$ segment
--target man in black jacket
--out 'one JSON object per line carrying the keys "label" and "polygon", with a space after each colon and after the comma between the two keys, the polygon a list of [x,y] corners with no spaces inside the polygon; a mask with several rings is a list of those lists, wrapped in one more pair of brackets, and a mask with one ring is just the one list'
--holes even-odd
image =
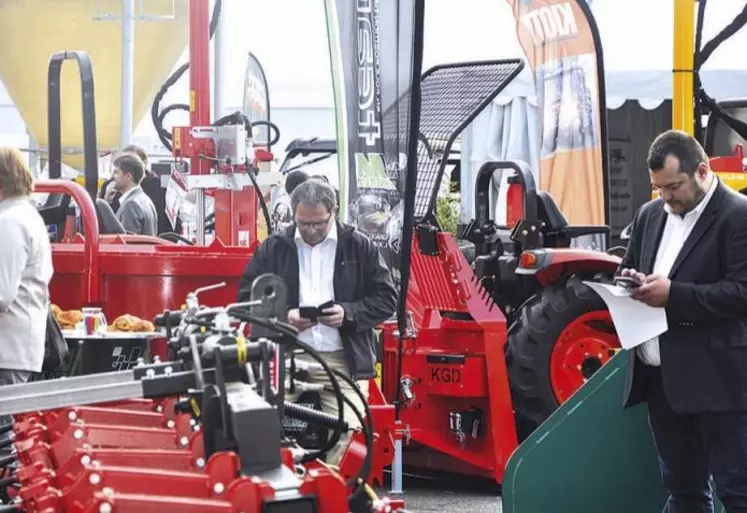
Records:
{"label": "man in black jacket", "polygon": [[[286,320],[299,330],[299,338],[321,353],[329,365],[359,381],[359,387],[366,397],[368,387],[365,380],[375,377],[376,347],[374,328],[395,313],[397,294],[389,271],[378,250],[364,234],[336,220],[337,204],[334,188],[320,180],[306,180],[293,190],[290,201],[295,223],[282,231],[274,234],[258,246],[239,283],[239,301],[249,301],[252,282],[262,273],[273,273],[284,279],[287,285],[289,310]],[[337,405],[334,393],[323,391],[321,395],[322,408],[328,413],[337,415]],[[328,383],[328,379],[323,371],[310,370],[308,382]],[[346,395],[363,413],[362,406],[355,392],[339,381]],[[301,315],[309,307],[318,307],[329,304],[316,319]],[[328,462],[335,464],[343,454],[345,443],[340,443],[336,451],[328,455]],[[346,407],[345,418],[352,427],[359,425],[356,416]],[[302,356],[300,363],[314,361]]]}
{"label": "man in black jacket", "polygon": [[648,404],[651,429],[658,452],[663,483],[669,492],[670,513],[711,512],[713,507],[709,479],[713,475],[718,496],[728,513],[747,512],[747,199],[723,185],[711,170],[704,150],[694,138],[680,131],[669,131],[660,135],[651,146],[648,159],[651,180],[661,197],[644,205],[635,216],[631,240],[621,266],[621,274],[635,278],[641,285],[633,291],[633,297],[651,306],[666,308],[668,331],[631,351],[624,400],[626,407],[644,401]]}

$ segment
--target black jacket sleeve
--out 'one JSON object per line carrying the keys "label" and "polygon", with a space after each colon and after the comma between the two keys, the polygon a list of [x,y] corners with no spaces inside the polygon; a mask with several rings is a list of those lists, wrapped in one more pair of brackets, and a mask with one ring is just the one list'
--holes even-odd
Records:
{"label": "black jacket sleeve", "polygon": [[669,323],[690,322],[694,323],[734,319],[744,319],[747,311],[747,223],[740,221],[732,223],[732,229],[727,231],[720,251],[724,259],[724,274],[721,280],[714,283],[701,284],[672,281],[668,303],[666,310]]}
{"label": "black jacket sleeve", "polygon": [[252,284],[257,277],[269,271],[268,264],[268,239],[258,246],[248,263],[239,281],[238,302],[243,302],[251,300],[251,290]]}
{"label": "black jacket sleeve", "polygon": [[379,251],[369,239],[363,239],[361,253],[362,271],[365,275],[366,297],[360,301],[340,303],[346,313],[342,329],[350,332],[357,333],[372,329],[382,322],[390,318],[396,310],[397,292],[393,284],[391,274]]}
{"label": "black jacket sleeve", "polygon": [[616,272],[616,277],[624,269],[636,269],[636,256],[635,254],[637,245],[636,241],[638,237],[638,230],[642,228],[640,217],[641,210],[639,209],[634,216],[630,237],[626,251]]}

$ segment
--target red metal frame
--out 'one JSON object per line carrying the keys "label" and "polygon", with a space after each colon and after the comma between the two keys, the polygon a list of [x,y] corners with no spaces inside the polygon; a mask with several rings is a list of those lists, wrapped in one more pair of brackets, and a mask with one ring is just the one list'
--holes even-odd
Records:
{"label": "red metal frame", "polygon": [[[21,487],[11,495],[20,499],[27,513],[58,513],[110,511],[151,511],[159,513],[193,511],[235,512],[260,513],[266,502],[275,498],[274,486],[258,477],[241,477],[237,454],[232,452],[215,453],[206,463],[202,451],[196,451],[196,445],[202,446],[201,432],[195,430],[187,447],[181,440],[175,448],[175,438],[179,436],[178,421],[187,415],[173,412],[178,397],[171,397],[158,402],[124,401],[107,405],[65,408],[16,416],[14,428],[18,463],[15,475]],[[343,474],[335,472],[322,462],[312,461],[305,465],[305,473],[299,476],[301,495],[316,497],[319,513],[342,513],[348,511],[347,498],[350,492]],[[391,454],[392,444],[391,433],[392,407],[383,403],[374,382],[371,391],[372,413],[377,430],[374,444],[384,444]],[[404,508],[403,501],[383,498],[372,509],[378,513],[384,513],[394,507]],[[352,474],[360,452],[349,449],[343,464]],[[291,469],[297,469],[291,449],[282,449],[281,461]],[[383,467],[387,462],[374,459],[373,472],[383,474]],[[170,420],[177,420],[168,430],[156,426]],[[84,418],[100,422],[94,425],[83,422]],[[360,441],[355,436],[351,446],[358,447]]]}
{"label": "red metal frame", "polygon": [[[210,92],[210,37],[209,33],[210,21],[210,0],[190,0],[189,7],[189,35],[190,87],[190,123],[192,127],[204,127],[211,125]],[[208,161],[196,155],[191,158],[190,167],[192,173],[199,174],[208,174],[210,167]]]}
{"label": "red metal frame", "polygon": [[[505,466],[518,443],[504,353],[507,336],[506,318],[478,283],[469,264],[450,235],[438,233],[438,256],[429,256],[421,253],[417,238],[413,239],[410,285],[407,299],[408,311],[412,311],[417,337],[406,341],[402,364],[402,378],[409,381],[412,398],[403,405],[400,418],[406,429],[406,463],[485,477],[501,482]],[[394,402],[397,393],[396,370],[398,343],[396,322],[389,322],[384,325],[383,393],[387,401]],[[482,434],[475,439],[469,436],[463,442],[449,432],[449,412],[468,412],[472,407],[484,411]],[[455,357],[456,363],[438,363],[433,357]]]}
{"label": "red metal frame", "polygon": [[531,267],[521,265],[524,259],[520,257],[520,267],[517,272],[524,274],[534,274],[539,282],[543,287],[553,282],[561,276],[579,272],[594,270],[599,272],[614,273],[618,268],[621,261],[620,257],[603,252],[583,249],[567,248],[547,248],[549,249],[528,250],[524,252],[536,256]]}
{"label": "red metal frame", "polygon": [[83,242],[83,253],[82,266],[78,268],[82,270],[82,299],[84,305],[91,305],[99,303],[99,261],[98,257],[99,235],[97,217],[94,204],[85,189],[73,181],[57,180],[49,180],[45,181],[35,181],[34,186],[35,192],[44,193],[61,193],[68,194],[73,199],[80,209],[84,230],[87,236]]}

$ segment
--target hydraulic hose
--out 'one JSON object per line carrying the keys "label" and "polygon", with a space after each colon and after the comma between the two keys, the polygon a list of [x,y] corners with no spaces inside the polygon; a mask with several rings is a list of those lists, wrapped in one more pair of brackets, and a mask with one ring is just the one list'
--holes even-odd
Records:
{"label": "hydraulic hose", "polygon": [[[171,142],[172,135],[169,131],[164,129],[163,124],[164,119],[167,113],[177,110],[184,110],[189,111],[189,106],[185,104],[176,104],[165,107],[163,111],[159,111],[160,103],[168,91],[181,77],[189,68],[188,62],[178,68],[164,83],[155,96],[151,108],[151,118],[155,129],[160,140],[170,153],[173,149]],[[214,6],[211,18],[209,34],[211,41],[217,29],[219,19],[222,9],[222,0],[215,0]]]}

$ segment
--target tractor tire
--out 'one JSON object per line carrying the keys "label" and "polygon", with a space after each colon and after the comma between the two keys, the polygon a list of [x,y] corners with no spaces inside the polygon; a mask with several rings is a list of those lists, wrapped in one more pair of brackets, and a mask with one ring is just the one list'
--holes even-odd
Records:
{"label": "tractor tire", "polygon": [[[597,370],[612,357],[620,346],[608,311],[602,299],[589,287],[582,283],[585,278],[574,275],[546,287],[531,298],[522,306],[509,330],[506,358],[509,379],[520,440],[524,439],[542,423],[586,381]],[[609,281],[609,276],[596,276],[593,281]]]}

